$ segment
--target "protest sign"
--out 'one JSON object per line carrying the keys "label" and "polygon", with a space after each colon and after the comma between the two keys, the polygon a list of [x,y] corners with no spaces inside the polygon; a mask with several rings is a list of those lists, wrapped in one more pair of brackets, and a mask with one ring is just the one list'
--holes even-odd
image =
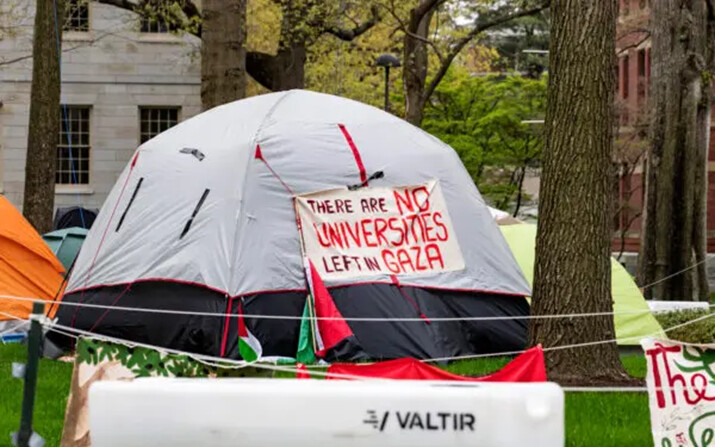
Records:
{"label": "protest sign", "polygon": [[691,345],[668,340],[648,339],[641,342],[647,361],[647,382],[649,394],[651,425],[655,446],[662,447],[690,446],[695,447],[715,446],[715,345]]}
{"label": "protest sign", "polygon": [[433,180],[422,185],[402,187],[367,187],[354,190],[346,189],[336,189],[295,196],[295,201],[305,253],[325,280],[343,280],[365,276],[425,274],[464,269],[464,262],[438,181]]}

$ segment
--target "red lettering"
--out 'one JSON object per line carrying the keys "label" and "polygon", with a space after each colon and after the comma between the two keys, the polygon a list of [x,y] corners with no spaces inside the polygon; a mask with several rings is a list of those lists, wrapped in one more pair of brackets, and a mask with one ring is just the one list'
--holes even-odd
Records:
{"label": "red lettering", "polygon": [[330,269],[327,262],[325,258],[323,258],[325,257],[321,258],[326,272],[331,273],[335,272],[333,271],[335,270],[330,270]]}
{"label": "red lettering", "polygon": [[423,213],[421,216],[423,227],[423,234],[425,242],[436,242],[437,239],[432,235],[429,233],[436,228],[430,225],[430,221],[434,223],[434,218],[431,213]]}
{"label": "red lettering", "polygon": [[[420,211],[427,211],[430,206],[429,199],[430,193],[425,186],[421,186],[416,188],[412,192],[412,194],[414,201],[417,205]],[[418,192],[422,192],[424,195],[424,199],[421,203],[418,197]]]}
{"label": "red lettering", "polygon": [[363,259],[367,267],[370,271],[378,271],[380,270],[380,266],[378,261],[377,258],[371,257],[364,257]]}
{"label": "red lettering", "polygon": [[415,253],[414,260],[415,258],[415,266],[417,271],[423,271],[428,269],[427,266],[421,263],[421,251],[422,251],[420,246],[414,246],[409,248]]}
{"label": "red lettering", "polygon": [[[411,230],[413,238],[415,243],[418,243],[422,234],[422,225],[421,220],[418,215],[409,215],[404,218],[406,222],[410,221],[409,227]],[[419,236],[415,229],[415,225],[416,221],[419,225]]]}
{"label": "red lettering", "polygon": [[436,262],[440,262],[439,263],[440,268],[444,269],[444,264],[440,249],[437,244],[429,244],[425,246],[424,251],[430,269],[436,269]]}
{"label": "red lettering", "polygon": [[393,193],[398,210],[401,216],[405,214],[403,210],[403,204],[410,212],[414,212],[414,206],[412,200],[410,196],[409,191],[404,191],[404,196],[401,196],[397,190],[394,190]]}
{"label": "red lettering", "polygon": [[381,253],[382,259],[388,269],[394,274],[401,273],[399,266],[395,261],[395,256],[390,249],[384,249]]}
{"label": "red lettering", "polygon": [[331,246],[336,247],[344,248],[343,245],[343,241],[340,233],[338,224],[334,224],[324,223],[323,226],[327,226],[328,230],[328,238],[329,236]]}
{"label": "red lettering", "polygon": [[360,200],[361,206],[361,208],[363,213],[369,213],[369,200],[364,198]]}
{"label": "red lettering", "polygon": [[406,218],[404,218],[402,219],[404,230],[403,234],[404,236],[404,244],[409,244],[409,233],[410,227],[408,223]]}
{"label": "red lettering", "polygon": [[442,214],[439,212],[435,212],[433,215],[433,219],[437,227],[441,229],[443,233],[442,234],[442,235],[437,234],[436,238],[440,241],[444,241],[448,240],[449,236],[447,228],[442,221]]}
{"label": "red lettering", "polygon": [[331,260],[334,268],[336,272],[340,272],[344,271],[343,269],[339,268],[339,266],[338,261],[340,260],[340,256],[336,255],[335,256],[331,256]]}
{"label": "red lettering", "polygon": [[342,232],[344,237],[346,246],[350,247],[349,241],[350,239],[354,242],[357,247],[362,247],[362,242],[360,238],[360,231],[358,222],[353,223],[347,222],[342,222],[341,225]]}
{"label": "red lettering", "polygon": [[356,264],[359,271],[362,271],[361,263],[359,262],[359,258],[356,256],[352,256],[348,258],[353,261],[354,261],[355,265]]}
{"label": "red lettering", "polygon": [[374,222],[375,226],[375,234],[377,241],[378,245],[382,245],[387,246],[390,244],[384,235],[384,232],[387,230],[388,224],[386,220],[382,218],[375,218]]}
{"label": "red lettering", "polygon": [[315,200],[311,199],[308,199],[307,202],[310,205],[311,209],[314,213],[316,212],[315,205]]}
{"label": "red lettering", "polygon": [[399,241],[390,240],[392,246],[398,246],[402,245],[405,241],[405,237],[403,232],[399,225],[400,219],[394,217],[388,218],[388,225],[390,230],[397,233],[400,237]]}
{"label": "red lettering", "polygon": [[701,373],[690,374],[690,383],[688,384],[683,374],[671,372],[668,360],[668,352],[676,353],[681,351],[681,346],[674,346],[666,347],[661,344],[656,343],[657,348],[646,350],[646,355],[651,357],[651,364],[656,390],[656,401],[659,408],[663,408],[667,406],[664,390],[664,384],[661,378],[661,372],[659,366],[659,359],[662,360],[667,385],[670,389],[671,405],[678,405],[678,395],[676,391],[681,391],[683,399],[690,405],[697,405],[701,400],[711,401],[715,401],[715,395],[709,396],[707,394],[709,383],[707,377]]}
{"label": "red lettering", "polygon": [[378,200],[375,198],[370,198],[370,208],[372,212],[376,212],[379,211],[377,207],[378,207]]}
{"label": "red lettering", "polygon": [[405,265],[409,266],[409,271],[415,271],[415,268],[412,262],[412,260],[407,250],[403,249],[399,249],[397,252],[397,259],[402,270],[406,272],[408,271]]}
{"label": "red lettering", "polygon": [[372,219],[362,219],[360,222],[363,234],[363,237],[365,242],[368,247],[377,247],[378,245],[377,243],[368,239],[368,238],[373,236],[373,233],[367,229],[366,228],[366,224],[368,224],[372,223]]}
{"label": "red lettering", "polygon": [[325,225],[326,224],[322,224],[321,227],[323,231],[323,235],[326,239],[321,238],[321,233],[315,223],[313,223],[313,225],[319,244],[323,247],[330,247],[330,243],[326,232]]}

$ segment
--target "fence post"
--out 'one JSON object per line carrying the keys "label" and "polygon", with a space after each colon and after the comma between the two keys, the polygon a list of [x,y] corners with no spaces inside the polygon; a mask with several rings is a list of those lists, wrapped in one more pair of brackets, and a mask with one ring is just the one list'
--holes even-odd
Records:
{"label": "fence post", "polygon": [[42,337],[42,326],[39,320],[40,317],[44,316],[44,303],[34,302],[33,307],[28,342],[27,364],[24,373],[24,386],[20,428],[17,434],[17,445],[20,447],[31,447],[30,441],[33,436],[32,425],[39,361]]}

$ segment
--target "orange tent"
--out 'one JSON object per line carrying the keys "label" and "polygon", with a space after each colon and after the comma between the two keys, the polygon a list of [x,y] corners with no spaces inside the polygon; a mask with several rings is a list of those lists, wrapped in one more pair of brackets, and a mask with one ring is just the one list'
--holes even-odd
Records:
{"label": "orange tent", "polygon": [[41,237],[32,226],[8,200],[0,195],[0,322],[18,317],[24,319],[28,318],[32,308],[32,302],[14,300],[6,296],[41,298],[45,300],[53,300],[63,284],[63,278],[64,268]]}

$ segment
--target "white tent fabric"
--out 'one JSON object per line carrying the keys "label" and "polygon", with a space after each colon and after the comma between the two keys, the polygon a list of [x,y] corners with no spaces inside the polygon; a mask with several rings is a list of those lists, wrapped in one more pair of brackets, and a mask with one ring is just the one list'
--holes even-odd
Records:
{"label": "white tent fabric", "polygon": [[[381,170],[385,177],[370,182],[370,186],[416,185],[436,178],[440,183],[466,266],[464,270],[436,274],[399,276],[403,285],[526,295],[531,291],[489,210],[454,150],[434,137],[396,117],[371,106],[343,98],[301,90],[261,95],[221,106],[187,120],[140,146],[110,193],[78,257],[65,293],[103,285],[113,285],[145,280],[161,280],[198,284],[235,297],[265,291],[306,289],[299,240],[291,192],[297,194],[357,184],[361,181],[357,161],[359,156],[368,176]],[[391,282],[384,274],[350,282]],[[185,236],[180,237],[203,195],[204,199]],[[359,154],[355,154],[338,124],[344,125]],[[256,158],[257,145],[265,162]]]}

